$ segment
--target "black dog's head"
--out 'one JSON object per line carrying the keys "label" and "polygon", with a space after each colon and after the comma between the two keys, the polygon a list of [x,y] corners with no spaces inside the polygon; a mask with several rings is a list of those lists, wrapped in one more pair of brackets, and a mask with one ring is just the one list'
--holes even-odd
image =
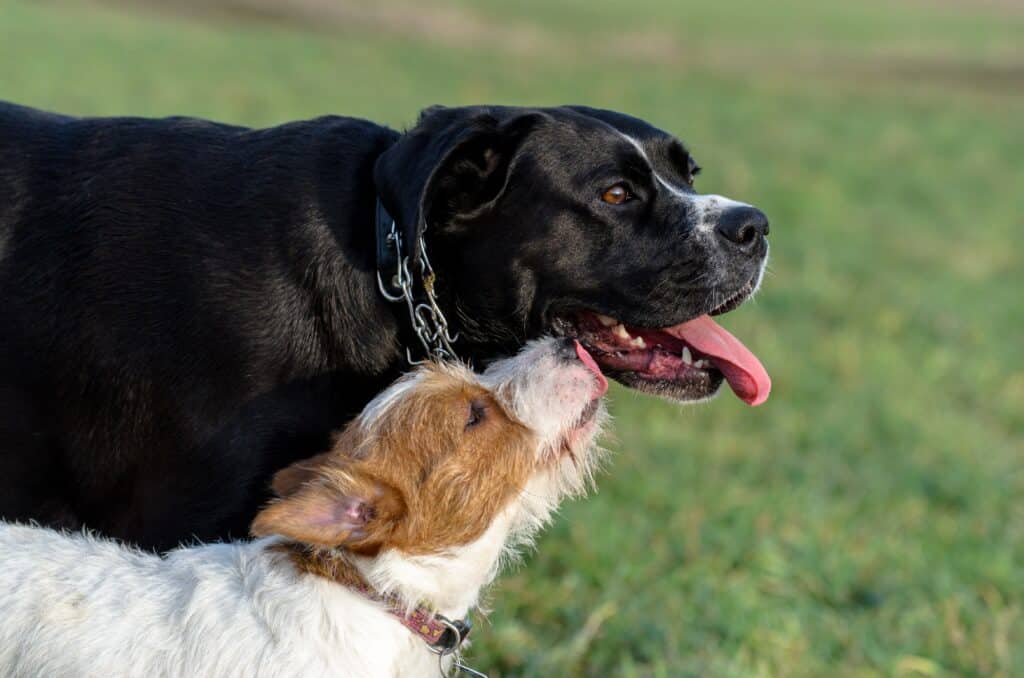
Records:
{"label": "black dog's head", "polygon": [[716,393],[724,377],[743,400],[755,405],[766,399],[771,382],[755,357],[708,317],[737,308],[759,286],[767,257],[768,219],[756,208],[715,195],[699,195],[692,186],[700,167],[678,139],[636,118],[613,112],[580,107],[542,108],[472,107],[427,109],[416,126],[379,158],[374,173],[382,201],[404,230],[423,231],[448,313],[461,337],[457,347],[464,356],[482,361],[515,351],[528,339],[551,332],[579,337],[609,375],[629,386],[680,400],[698,400]]}

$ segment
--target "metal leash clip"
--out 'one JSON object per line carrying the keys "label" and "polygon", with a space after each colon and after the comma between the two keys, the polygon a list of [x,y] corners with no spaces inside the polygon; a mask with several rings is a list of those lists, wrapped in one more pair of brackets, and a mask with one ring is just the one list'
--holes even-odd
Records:
{"label": "metal leash clip", "polygon": [[442,678],[447,678],[449,674],[444,667],[444,658],[449,655],[453,655],[454,662],[452,668],[461,673],[476,678],[488,678],[488,676],[462,663],[461,657],[458,652],[472,627],[465,622],[454,622],[442,616],[436,617],[452,633],[452,641],[441,646],[431,647],[430,651],[438,655],[438,668]]}
{"label": "metal leash clip", "polygon": [[[423,282],[425,301],[416,301],[413,292],[414,279],[409,269],[408,256],[403,256],[396,222],[392,219],[390,229],[386,239],[395,250],[398,263],[396,273],[391,282],[401,290],[401,295],[391,294],[384,283],[378,269],[377,276],[378,286],[381,293],[388,301],[406,303],[414,331],[427,356],[440,360],[456,360],[457,355],[452,345],[458,339],[458,335],[452,336],[446,318],[438,305],[434,288],[436,275],[427,256],[423,236],[419,238],[420,254],[420,277]],[[406,347],[406,357],[411,366],[424,363],[413,359],[410,350]]]}

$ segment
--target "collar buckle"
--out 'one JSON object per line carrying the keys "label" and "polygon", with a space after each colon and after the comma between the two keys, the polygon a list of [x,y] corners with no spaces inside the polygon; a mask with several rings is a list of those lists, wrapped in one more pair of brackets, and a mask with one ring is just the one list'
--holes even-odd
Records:
{"label": "collar buckle", "polygon": [[469,618],[452,621],[438,614],[435,618],[445,629],[439,638],[430,645],[432,652],[443,656],[457,651],[467,638],[472,629],[472,624]]}
{"label": "collar buckle", "polygon": [[436,642],[429,645],[430,651],[438,655],[439,669],[442,677],[447,676],[443,663],[443,658],[448,655],[454,654],[454,662],[451,668],[462,674],[475,678],[488,678],[487,675],[472,668],[463,663],[458,651],[467,638],[472,629],[472,625],[469,617],[452,621],[441,615],[436,615],[435,620],[446,628]]}

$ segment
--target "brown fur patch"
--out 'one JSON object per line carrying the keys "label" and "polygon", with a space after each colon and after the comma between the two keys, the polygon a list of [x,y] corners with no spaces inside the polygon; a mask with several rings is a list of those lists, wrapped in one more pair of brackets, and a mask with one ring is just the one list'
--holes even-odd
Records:
{"label": "brown fur patch", "polygon": [[273,550],[288,558],[299,572],[321,577],[331,580],[356,590],[368,590],[369,586],[353,564],[334,553],[316,549],[312,549],[303,545],[294,543],[286,543],[273,546]]}
{"label": "brown fur patch", "polygon": [[272,491],[279,497],[287,496],[297,492],[305,484],[315,479],[318,473],[317,469],[325,463],[331,453],[327,452],[295,463],[275,474],[271,484]]}
{"label": "brown fur patch", "polygon": [[435,553],[470,542],[479,537],[537,469],[536,440],[531,431],[510,416],[498,400],[461,369],[431,365],[374,422],[355,421],[338,437],[331,451],[278,472],[273,485],[282,497],[259,514],[251,527],[255,536],[276,534],[308,546],[346,549],[369,555],[388,547],[410,554]]}

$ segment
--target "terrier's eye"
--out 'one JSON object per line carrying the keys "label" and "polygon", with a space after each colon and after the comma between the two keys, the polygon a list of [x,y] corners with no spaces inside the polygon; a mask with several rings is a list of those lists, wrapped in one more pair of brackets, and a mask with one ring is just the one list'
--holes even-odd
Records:
{"label": "terrier's eye", "polygon": [[465,429],[468,430],[480,424],[486,418],[486,407],[485,403],[479,400],[472,400],[469,405],[468,417],[465,425]]}
{"label": "terrier's eye", "polygon": [[623,204],[634,197],[625,184],[621,183],[617,183],[606,189],[602,195],[602,200],[608,204],[617,205]]}

